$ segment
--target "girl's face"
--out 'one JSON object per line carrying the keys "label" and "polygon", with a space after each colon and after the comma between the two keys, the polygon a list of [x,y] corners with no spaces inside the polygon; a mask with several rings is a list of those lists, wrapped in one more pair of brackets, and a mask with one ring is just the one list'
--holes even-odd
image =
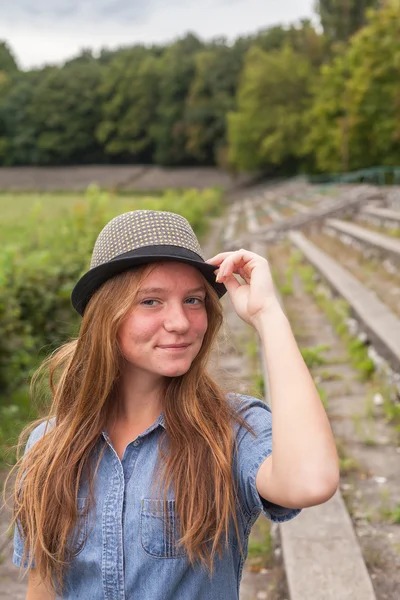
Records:
{"label": "girl's face", "polygon": [[153,374],[158,379],[162,377],[174,377],[186,373],[200,350],[207,327],[207,316],[205,304],[206,290],[202,276],[196,268],[180,262],[164,262],[157,265],[142,283],[135,302],[118,331],[118,340],[128,369],[136,376]]}

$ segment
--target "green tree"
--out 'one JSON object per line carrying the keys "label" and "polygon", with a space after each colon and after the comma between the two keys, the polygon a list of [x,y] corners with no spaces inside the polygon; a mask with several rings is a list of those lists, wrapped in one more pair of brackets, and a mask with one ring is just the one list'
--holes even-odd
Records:
{"label": "green tree", "polygon": [[310,19],[303,19],[299,23],[284,27],[280,25],[269,28],[260,32],[253,37],[252,45],[256,45],[267,52],[275,50],[281,50],[286,46],[290,46],[296,53],[304,56],[315,66],[319,66],[327,59],[329,54],[328,41],[326,37],[317,32]]}
{"label": "green tree", "polygon": [[6,113],[3,109],[3,105],[10,90],[12,79],[18,72],[18,66],[12,53],[6,42],[0,40],[0,165],[3,161],[3,157],[9,153],[10,143]]}
{"label": "green tree", "polygon": [[309,132],[305,144],[305,150],[314,152],[318,170],[331,172],[352,170],[377,165],[400,165],[400,112],[399,91],[400,71],[400,0],[392,0],[378,11],[368,11],[368,24],[352,38],[346,54],[338,55],[332,65],[323,68],[312,108],[308,116]]}
{"label": "green tree", "polygon": [[0,40],[0,72],[9,74],[13,74],[18,71],[18,66],[16,62],[15,58],[11,50],[6,42]]}
{"label": "green tree", "polygon": [[36,126],[28,113],[28,109],[32,102],[36,87],[40,80],[41,72],[34,71],[26,73],[20,73],[11,78],[0,87],[0,165],[11,165],[38,164],[39,160],[39,151],[36,144],[37,134]]}
{"label": "green tree", "polygon": [[304,115],[310,104],[313,69],[309,60],[297,54],[288,46],[281,50],[267,53],[256,47],[251,48],[247,55],[238,93],[238,110],[228,115],[229,160],[233,165],[242,170],[265,169],[272,165],[287,169],[293,169],[299,166],[299,157],[305,132]]}
{"label": "green tree", "polygon": [[169,46],[165,51],[160,59],[159,100],[156,111],[156,117],[155,122],[151,129],[151,134],[155,144],[154,160],[157,164],[170,165],[195,164],[195,160],[188,152],[187,147],[189,135],[185,115],[186,101],[196,70],[196,54],[205,48],[204,44],[193,35],[190,34]]}
{"label": "green tree", "polygon": [[344,101],[346,97],[346,81],[347,63],[344,56],[338,54],[331,64],[322,66],[320,75],[313,85],[314,100],[304,119],[307,131],[301,151],[304,155],[313,156],[314,168],[321,172],[334,172],[347,171],[349,167],[347,147],[348,133],[348,120],[344,108]]}
{"label": "green tree", "polygon": [[246,49],[240,45],[235,45],[230,49],[224,40],[215,43],[206,50],[199,52],[196,56],[196,72],[190,88],[186,104],[185,121],[187,125],[187,152],[203,164],[214,164],[218,162],[223,162],[226,145],[226,119],[227,113],[235,108],[238,82],[243,65]]}
{"label": "green tree", "polygon": [[364,25],[365,21],[366,10],[371,7],[378,7],[382,4],[382,0],[320,0],[316,2],[316,10],[319,16],[325,34],[332,42],[345,42],[358,30]]}
{"label": "green tree", "polygon": [[389,0],[385,6],[378,11],[369,11],[368,25],[361,30],[352,40],[347,56],[349,73],[347,110],[350,125],[349,138],[349,149],[355,169],[359,166],[388,165],[400,165],[400,4],[399,0]]}
{"label": "green tree", "polygon": [[100,120],[101,111],[99,91],[98,91],[101,78],[101,68],[97,62],[77,61],[62,68],[51,67],[42,71],[29,104],[25,110],[30,123],[32,123],[36,133],[36,144],[39,155],[37,162],[41,164],[73,164],[87,162],[91,163],[101,161],[102,157],[102,149],[95,137],[95,129]]}
{"label": "green tree", "polygon": [[105,148],[106,154],[116,160],[124,161],[151,162],[154,146],[151,130],[155,118],[159,95],[159,79],[160,75],[159,60],[153,56],[151,52],[143,47],[138,46],[117,54],[107,65],[104,69],[100,91],[102,106],[102,117],[96,131],[97,138]]}

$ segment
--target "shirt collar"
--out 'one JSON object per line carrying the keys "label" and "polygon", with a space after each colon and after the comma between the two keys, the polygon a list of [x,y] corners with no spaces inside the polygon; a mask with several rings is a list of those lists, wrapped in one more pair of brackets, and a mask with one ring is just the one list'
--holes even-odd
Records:
{"label": "shirt collar", "polygon": [[[137,437],[141,437],[148,434],[159,426],[164,427],[162,428],[166,429],[165,422],[164,414],[162,411],[154,423],[144,432]],[[102,436],[108,441],[109,441],[108,432],[107,434],[107,429],[102,430]]]}

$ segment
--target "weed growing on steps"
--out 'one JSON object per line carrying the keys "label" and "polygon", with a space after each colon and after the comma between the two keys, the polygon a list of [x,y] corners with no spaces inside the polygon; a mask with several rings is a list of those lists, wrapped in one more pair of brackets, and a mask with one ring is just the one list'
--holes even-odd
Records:
{"label": "weed growing on steps", "polygon": [[343,441],[339,439],[335,439],[339,460],[340,471],[341,475],[358,474],[363,474],[364,471],[359,463],[355,458],[350,456],[345,446]]}
{"label": "weed growing on steps", "polygon": [[258,528],[259,530],[257,536],[252,535],[249,539],[248,550],[248,561],[251,568],[255,569],[265,567],[271,567],[274,563],[273,541],[271,531],[271,523],[266,519],[260,519],[258,522]]}
{"label": "weed growing on steps", "polygon": [[395,388],[376,372],[374,363],[368,354],[368,348],[361,339],[355,338],[349,331],[347,323],[351,315],[351,308],[344,299],[332,296],[328,287],[321,284],[321,278],[313,267],[306,263],[300,252],[296,251],[291,254],[291,259],[297,266],[296,271],[300,277],[305,291],[311,294],[319,306],[324,312],[337,333],[346,345],[349,359],[353,367],[357,370],[362,381],[370,381],[382,395],[384,400],[383,409],[390,423],[392,423],[400,444],[400,399],[396,398]]}
{"label": "weed growing on steps", "polygon": [[[291,254],[288,268],[285,274],[285,280],[280,289],[292,293],[294,273],[297,273],[301,278],[305,291],[314,297],[318,305],[322,308],[338,334],[345,342],[351,363],[357,370],[362,380],[369,381],[376,389],[368,394],[366,401],[366,413],[367,423],[363,424],[361,416],[353,415],[354,426],[366,446],[375,446],[377,442],[374,437],[374,419],[379,409],[374,402],[374,393],[380,393],[390,421],[396,420],[399,424],[396,428],[399,433],[400,444],[400,405],[394,403],[391,399],[393,392],[375,370],[375,365],[368,355],[368,351],[362,340],[355,338],[349,333],[346,321],[351,316],[350,308],[346,302],[339,298],[332,298],[330,291],[321,285],[319,276],[313,268],[303,262],[301,253],[297,251]],[[355,475],[365,477],[364,469],[355,458],[349,455],[342,441],[336,440],[339,459],[340,471],[343,476]],[[301,352],[306,363],[309,368],[319,366],[329,362],[323,355],[324,347],[318,346],[314,348],[302,348]],[[400,523],[400,503],[393,510],[386,506],[382,507],[382,517],[394,523]],[[321,373],[321,381],[337,378],[326,370]],[[326,409],[326,395],[324,389],[317,385],[321,399]],[[350,498],[344,498],[351,513]],[[274,277],[277,282],[279,277]]]}
{"label": "weed growing on steps", "polygon": [[327,411],[328,407],[327,396],[327,394],[324,388],[323,388],[318,384],[317,383],[316,387],[320,397],[322,403],[326,411]]}
{"label": "weed growing on steps", "polygon": [[400,504],[398,504],[393,508],[390,507],[390,490],[386,488],[386,489],[382,490],[380,495],[381,499],[381,505],[379,509],[379,513],[380,517],[386,521],[396,524],[400,524]]}
{"label": "weed growing on steps", "polygon": [[323,351],[329,350],[329,345],[319,345],[314,347],[308,347],[300,348],[300,351],[305,362],[308,368],[311,369],[314,367],[326,364],[327,360],[323,355]]}
{"label": "weed growing on steps", "polygon": [[293,274],[290,274],[288,270],[283,274],[279,273],[276,269],[272,267],[271,272],[274,283],[279,292],[280,296],[285,296],[292,295],[294,290],[293,289],[293,285],[292,278]]}
{"label": "weed growing on steps", "polygon": [[374,437],[375,429],[375,425],[373,417],[368,417],[366,422],[362,415],[358,414],[351,415],[353,423],[354,429],[359,439],[363,441],[366,446],[376,446],[377,443]]}
{"label": "weed growing on steps", "polygon": [[340,373],[336,373],[332,372],[327,369],[323,370],[320,374],[322,380],[327,382],[332,381],[342,381],[343,377]]}
{"label": "weed growing on steps", "polygon": [[365,345],[362,340],[353,337],[349,332],[346,322],[351,317],[351,309],[347,302],[341,298],[335,297],[331,297],[327,290],[323,289],[321,284],[317,285],[320,280],[315,270],[311,266],[299,262],[297,271],[301,279],[306,292],[311,294],[314,298],[318,305],[324,312],[333,326],[337,334],[345,341],[350,361],[360,374],[360,378],[364,381],[370,379],[375,369],[374,363],[368,355],[368,349]]}
{"label": "weed growing on steps", "polygon": [[250,361],[252,385],[252,391],[254,395],[260,398],[265,398],[265,387],[263,375],[261,371],[260,358],[260,340],[258,339],[258,335],[253,329],[249,327],[245,335],[241,336],[241,340],[238,340],[240,346],[244,346],[246,354]]}
{"label": "weed growing on steps", "polygon": [[392,518],[394,523],[399,524],[400,524],[400,504],[397,504],[397,507],[392,511],[391,518]]}

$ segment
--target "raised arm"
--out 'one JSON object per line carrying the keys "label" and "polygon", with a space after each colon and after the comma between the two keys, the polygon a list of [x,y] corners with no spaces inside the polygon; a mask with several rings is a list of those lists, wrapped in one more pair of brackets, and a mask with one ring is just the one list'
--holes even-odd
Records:
{"label": "raised arm", "polygon": [[[259,494],[274,503],[290,508],[302,508],[325,502],[334,494],[339,483],[339,463],[335,442],[327,416],[310,373],[301,355],[289,323],[278,302],[267,260],[255,253],[243,249],[235,252],[224,252],[207,261],[220,267],[217,279],[225,284],[237,314],[256,329],[262,341],[270,380],[272,423],[272,453],[264,462],[258,471],[256,483]],[[240,283],[232,274],[239,274],[246,283]]]}
{"label": "raised arm", "polygon": [[36,569],[31,569],[29,574],[27,595],[26,596],[26,600],[55,600],[56,596],[55,592],[50,592],[47,587],[45,587],[38,575]]}

